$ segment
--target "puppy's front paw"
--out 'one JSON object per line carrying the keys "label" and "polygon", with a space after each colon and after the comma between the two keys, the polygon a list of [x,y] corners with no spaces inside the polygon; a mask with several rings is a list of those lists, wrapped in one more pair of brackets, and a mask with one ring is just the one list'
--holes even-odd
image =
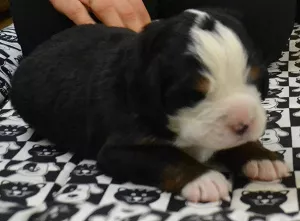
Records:
{"label": "puppy's front paw", "polygon": [[230,188],[231,190],[231,185],[228,181],[224,176],[224,175],[216,171],[209,171],[201,176],[185,185],[181,192],[182,196],[186,198],[188,201],[197,202],[206,202],[217,201],[226,198],[229,194]]}
{"label": "puppy's front paw", "polygon": [[251,179],[265,181],[271,181],[279,179],[285,177],[289,176],[290,169],[288,167],[284,162],[277,160],[273,161],[269,160],[253,160],[251,161],[250,161],[244,166],[243,171],[245,175]]}

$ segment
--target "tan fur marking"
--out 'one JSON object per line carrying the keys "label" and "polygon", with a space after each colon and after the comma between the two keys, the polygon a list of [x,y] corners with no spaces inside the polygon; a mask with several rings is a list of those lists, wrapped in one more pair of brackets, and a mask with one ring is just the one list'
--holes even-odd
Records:
{"label": "tan fur marking", "polygon": [[200,92],[205,94],[206,93],[209,91],[210,87],[210,83],[208,79],[204,77],[200,77],[197,81],[196,90]]}
{"label": "tan fur marking", "polygon": [[250,70],[249,74],[251,78],[251,79],[255,81],[256,80],[260,77],[260,68],[256,66],[253,66]]}

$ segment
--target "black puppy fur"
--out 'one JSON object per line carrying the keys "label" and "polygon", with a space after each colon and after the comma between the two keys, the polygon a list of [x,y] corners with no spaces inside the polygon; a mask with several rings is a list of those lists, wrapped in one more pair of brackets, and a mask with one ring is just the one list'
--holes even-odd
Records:
{"label": "black puppy fur", "polygon": [[[196,69],[206,69],[191,56],[184,54],[189,40],[188,32],[195,20],[195,14],[184,12],[179,15],[170,19],[149,24],[140,34],[121,28],[109,28],[100,24],[78,26],[62,32],[40,46],[29,56],[22,61],[13,78],[11,96],[12,104],[25,121],[35,128],[37,132],[59,146],[85,157],[96,158],[102,170],[109,175],[139,183],[158,186],[164,190],[178,192],[189,182],[209,170],[208,166],[202,164],[173,146],[172,142],[177,136],[167,128],[168,121],[167,114],[173,114],[180,108],[191,105],[205,98],[205,93],[194,89],[194,84],[201,77]],[[259,66],[247,37],[241,26],[235,19],[218,11],[210,10],[210,14],[232,29],[238,34],[249,53],[249,64]],[[234,165],[229,165],[235,168],[240,168],[251,159],[262,158],[275,158],[272,154],[261,150],[259,143],[250,147],[257,146],[255,153],[251,152]],[[255,83],[260,90],[265,92],[265,75],[261,76]],[[207,19],[203,24],[202,29],[212,29],[214,25],[214,19]],[[225,161],[231,161],[230,156],[236,157],[234,153],[230,152]]]}

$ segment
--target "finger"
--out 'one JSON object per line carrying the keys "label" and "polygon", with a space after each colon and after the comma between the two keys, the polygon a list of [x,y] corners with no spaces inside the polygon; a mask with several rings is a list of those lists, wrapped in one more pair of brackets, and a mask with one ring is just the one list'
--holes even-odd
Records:
{"label": "finger", "polygon": [[126,27],[133,30],[137,32],[140,31],[143,25],[139,17],[134,8],[129,2],[128,0],[113,0],[115,7],[119,15],[123,22]]}
{"label": "finger", "polygon": [[118,13],[114,7],[113,1],[109,0],[89,0],[89,6],[98,19],[102,21],[105,25],[109,26],[120,27],[124,27],[124,25],[121,19],[118,14]]}
{"label": "finger", "polygon": [[80,2],[87,6],[89,6],[89,4],[90,0],[80,0]]}
{"label": "finger", "polygon": [[77,0],[70,0],[66,1],[58,0],[50,0],[51,3],[56,10],[64,14],[77,25],[88,24],[95,24],[96,22],[92,19],[84,5],[79,1]]}
{"label": "finger", "polygon": [[137,13],[139,16],[143,25],[146,25],[150,23],[151,21],[150,15],[149,14],[142,0],[128,0],[131,5],[136,8]]}

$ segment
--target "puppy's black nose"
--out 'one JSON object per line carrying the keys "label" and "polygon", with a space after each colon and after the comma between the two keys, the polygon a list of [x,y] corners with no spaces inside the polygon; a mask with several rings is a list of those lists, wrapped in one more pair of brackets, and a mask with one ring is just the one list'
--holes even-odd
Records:
{"label": "puppy's black nose", "polygon": [[249,127],[249,125],[241,123],[237,125],[232,128],[234,133],[236,133],[238,135],[242,135],[246,133]]}

